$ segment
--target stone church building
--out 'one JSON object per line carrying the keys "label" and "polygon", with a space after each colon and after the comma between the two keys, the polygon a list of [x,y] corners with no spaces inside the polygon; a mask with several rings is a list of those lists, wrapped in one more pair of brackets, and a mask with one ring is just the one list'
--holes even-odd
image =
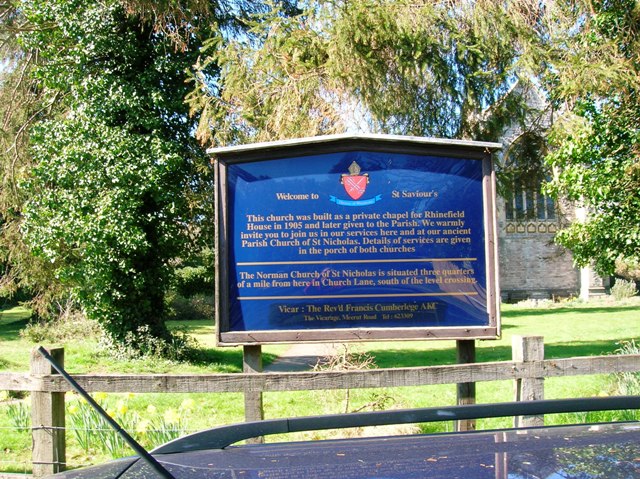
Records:
{"label": "stone church building", "polygon": [[592,272],[591,268],[578,268],[574,266],[570,252],[554,243],[554,236],[562,219],[557,217],[558,214],[545,216],[541,214],[525,218],[519,218],[514,214],[513,203],[515,198],[506,199],[501,197],[498,202],[497,222],[501,296],[503,301],[514,302],[530,298],[535,299],[551,299],[571,297],[579,297],[585,299],[605,293],[608,283]]}
{"label": "stone church building", "polygon": [[[545,146],[542,136],[515,127],[508,130],[502,138],[503,150],[497,159],[498,169],[502,169],[502,186],[497,203],[498,244],[501,295],[503,301],[516,302],[525,299],[550,299],[572,297],[579,297],[586,300],[590,297],[604,294],[608,287],[608,280],[603,280],[590,269],[574,267],[571,252],[554,243],[554,235],[563,225],[585,216],[584,212],[570,204],[558,204],[543,192],[542,185],[549,177],[542,163]],[[540,96],[533,92],[530,96],[529,103],[536,121],[549,125],[553,119]]]}

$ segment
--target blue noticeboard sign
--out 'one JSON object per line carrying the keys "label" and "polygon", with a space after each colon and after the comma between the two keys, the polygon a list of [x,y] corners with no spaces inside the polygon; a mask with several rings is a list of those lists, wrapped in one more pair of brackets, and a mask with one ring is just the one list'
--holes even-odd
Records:
{"label": "blue noticeboard sign", "polygon": [[221,344],[241,344],[301,341],[446,338],[451,339],[494,338],[499,335],[497,299],[493,173],[489,148],[499,145],[379,136],[335,136],[212,151],[217,160],[218,224],[218,339]]}

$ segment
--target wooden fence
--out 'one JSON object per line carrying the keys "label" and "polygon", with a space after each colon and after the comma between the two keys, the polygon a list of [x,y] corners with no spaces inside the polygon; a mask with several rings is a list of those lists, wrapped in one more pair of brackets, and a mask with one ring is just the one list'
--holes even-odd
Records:
{"label": "wooden fence", "polygon": [[[342,372],[324,371],[281,373],[261,373],[251,372],[228,374],[192,375],[168,374],[93,374],[73,375],[77,382],[89,392],[124,393],[213,393],[240,392],[252,397],[265,392],[311,390],[328,390],[366,388],[381,388],[446,384],[470,384],[486,381],[514,380],[515,387],[515,400],[536,400],[544,398],[544,378],[640,371],[640,355],[616,355],[553,359],[545,360],[542,337],[513,337],[512,361],[474,363],[438,366],[363,370]],[[33,450],[32,454],[33,476],[38,477],[62,470],[65,463],[65,393],[71,389],[61,376],[54,374],[50,365],[34,350],[30,373],[0,373],[0,390],[31,392]],[[245,401],[245,418],[252,419],[263,417],[261,401]],[[542,424],[542,418],[515,418],[515,426]],[[61,349],[51,349],[51,354],[62,364],[65,352]],[[0,479],[27,478],[25,474],[4,474],[0,472]]]}

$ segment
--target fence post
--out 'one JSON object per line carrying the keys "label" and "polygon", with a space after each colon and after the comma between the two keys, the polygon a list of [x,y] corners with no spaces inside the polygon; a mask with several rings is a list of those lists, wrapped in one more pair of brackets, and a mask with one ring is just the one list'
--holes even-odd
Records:
{"label": "fence post", "polygon": [[[456,340],[457,360],[457,364],[466,364],[475,363],[476,359],[476,355],[475,340]],[[457,383],[457,405],[476,404],[476,385],[473,381],[468,383]],[[476,421],[471,419],[456,421],[455,428],[456,431],[470,431],[476,429]]]}
{"label": "fence post", "polygon": [[[512,341],[512,358],[514,362],[532,362],[544,360],[544,344],[542,336],[513,336]],[[527,401],[540,400],[544,399],[544,377],[536,377],[534,378],[524,378],[515,380],[515,401]],[[514,418],[514,427],[523,427],[540,426],[544,425],[544,415],[537,415],[535,416],[519,416]]]}
{"label": "fence post", "polygon": [[[32,391],[31,395],[32,453],[33,477],[39,477],[63,471],[66,463],[65,424],[65,392],[55,392]],[[50,363],[39,354],[35,348],[31,351],[30,375],[45,375],[56,374]],[[55,348],[48,351],[60,366],[64,366],[64,348]]]}
{"label": "fence post", "polygon": [[[261,391],[244,391],[245,412],[245,422],[260,421],[264,419],[263,400],[263,395]],[[261,345],[245,345],[243,348],[243,372],[248,373],[263,373],[262,352]],[[264,439],[262,436],[245,441],[248,443],[263,443]]]}

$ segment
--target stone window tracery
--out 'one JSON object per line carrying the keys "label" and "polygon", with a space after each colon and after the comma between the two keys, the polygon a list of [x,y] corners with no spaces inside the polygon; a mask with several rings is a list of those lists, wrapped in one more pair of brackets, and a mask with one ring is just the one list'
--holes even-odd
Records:
{"label": "stone window tracery", "polygon": [[546,149],[545,139],[534,133],[525,133],[515,140],[507,150],[504,165],[501,170],[503,181],[502,195],[505,202],[505,213],[507,233],[555,233],[557,229],[556,224],[557,217],[555,201],[549,196],[544,194],[543,185],[549,178],[548,172],[543,162]]}

